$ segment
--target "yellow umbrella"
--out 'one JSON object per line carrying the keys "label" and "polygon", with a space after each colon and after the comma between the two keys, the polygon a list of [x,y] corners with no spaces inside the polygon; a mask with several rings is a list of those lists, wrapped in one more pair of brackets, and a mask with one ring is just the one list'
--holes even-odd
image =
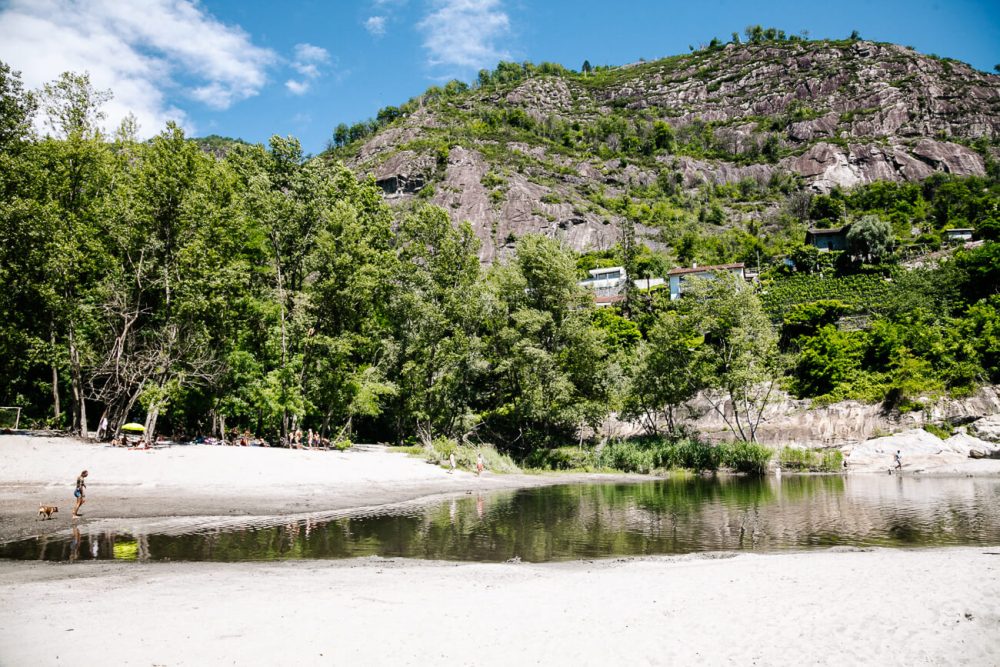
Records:
{"label": "yellow umbrella", "polygon": [[143,425],[136,423],[129,423],[122,426],[121,430],[125,431],[143,433],[145,429]]}

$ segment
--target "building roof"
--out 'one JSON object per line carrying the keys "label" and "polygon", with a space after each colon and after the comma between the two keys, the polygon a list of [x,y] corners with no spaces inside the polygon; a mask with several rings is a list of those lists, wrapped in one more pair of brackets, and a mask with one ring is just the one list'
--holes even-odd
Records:
{"label": "building roof", "polygon": [[614,266],[612,267],[601,267],[589,270],[588,272],[591,276],[595,276],[599,274],[609,273],[616,272],[624,273],[625,271],[624,267],[618,266]]}
{"label": "building roof", "polygon": [[712,271],[721,270],[744,269],[744,263],[733,263],[731,264],[715,265],[679,268],[673,269],[667,272],[668,276],[680,275],[694,273],[710,272]]}
{"label": "building roof", "polygon": [[974,233],[975,230],[972,228],[950,228],[943,231],[946,233]]}
{"label": "building roof", "polygon": [[807,230],[807,233],[816,236],[836,235],[847,232],[850,226],[851,225],[845,225],[845,226],[838,228],[825,229],[811,228]]}
{"label": "building roof", "polygon": [[620,295],[600,296],[595,296],[595,303],[600,304],[607,304],[616,303],[620,302],[624,300],[624,295],[618,294]]}

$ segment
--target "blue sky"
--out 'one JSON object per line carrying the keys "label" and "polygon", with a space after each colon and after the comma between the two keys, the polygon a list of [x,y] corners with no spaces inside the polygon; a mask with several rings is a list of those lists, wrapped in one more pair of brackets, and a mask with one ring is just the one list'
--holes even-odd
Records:
{"label": "blue sky", "polygon": [[629,2],[493,0],[289,0],[281,3],[259,0],[0,0],[0,58],[22,72],[26,84],[35,88],[66,70],[89,71],[96,86],[112,89],[116,96],[107,108],[109,128],[128,112],[136,114],[144,136],[157,132],[169,118],[177,120],[194,135],[219,134],[263,142],[272,134],[298,135],[308,153],[321,151],[337,123],[364,120],[383,106],[402,103],[431,85],[455,78],[471,81],[480,67],[493,67],[499,59],[554,61],[576,69],[586,58],[593,64],[620,64],[676,54],[755,23],[781,28],[792,34],[806,29],[812,37],[845,37],[856,28],[864,38],[908,44],[920,51],[960,59],[988,72],[1000,61],[1000,3],[974,0],[877,0],[819,3],[706,0],[699,2]]}

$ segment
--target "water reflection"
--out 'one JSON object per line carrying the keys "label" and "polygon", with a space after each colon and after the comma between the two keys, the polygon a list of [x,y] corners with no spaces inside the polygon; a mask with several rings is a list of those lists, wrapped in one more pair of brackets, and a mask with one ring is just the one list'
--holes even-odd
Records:
{"label": "water reflection", "polygon": [[779,479],[697,479],[631,483],[557,486],[503,493],[470,495],[419,508],[409,507],[377,516],[356,516],[323,521],[309,518],[268,526],[220,527],[183,534],[127,534],[108,532],[84,534],[76,527],[71,533],[0,545],[0,557],[72,561],[82,558],[136,560],[187,560],[222,561],[315,558],[343,558],[372,555],[467,561],[501,561],[516,557],[535,562],[573,559],[722,550],[770,550],[847,545],[920,546],[1000,543],[1000,481],[988,480],[881,477],[783,477]]}

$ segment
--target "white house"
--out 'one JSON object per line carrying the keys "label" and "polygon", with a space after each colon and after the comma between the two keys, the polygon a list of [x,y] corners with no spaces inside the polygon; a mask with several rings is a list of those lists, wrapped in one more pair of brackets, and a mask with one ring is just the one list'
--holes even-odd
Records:
{"label": "white house", "polygon": [[670,297],[673,301],[682,295],[684,280],[692,277],[705,278],[713,278],[721,272],[728,272],[745,281],[746,277],[745,266],[742,262],[733,264],[715,265],[698,267],[696,264],[691,267],[673,269],[667,273],[670,284]]}
{"label": "white house", "polygon": [[[628,276],[624,267],[605,267],[589,270],[590,277],[578,283],[582,287],[588,288],[594,292],[596,305],[602,308],[620,302],[624,299],[624,289]],[[665,278],[642,278],[631,280],[634,287],[640,290],[647,290],[665,284]]]}
{"label": "white house", "polygon": [[590,278],[580,282],[579,285],[594,291],[596,296],[614,296],[620,293],[627,278],[626,270],[622,267],[604,267],[589,270]]}
{"label": "white house", "polygon": [[965,243],[963,242],[973,241],[974,229],[968,228],[952,228],[943,230],[944,240],[949,243]]}

